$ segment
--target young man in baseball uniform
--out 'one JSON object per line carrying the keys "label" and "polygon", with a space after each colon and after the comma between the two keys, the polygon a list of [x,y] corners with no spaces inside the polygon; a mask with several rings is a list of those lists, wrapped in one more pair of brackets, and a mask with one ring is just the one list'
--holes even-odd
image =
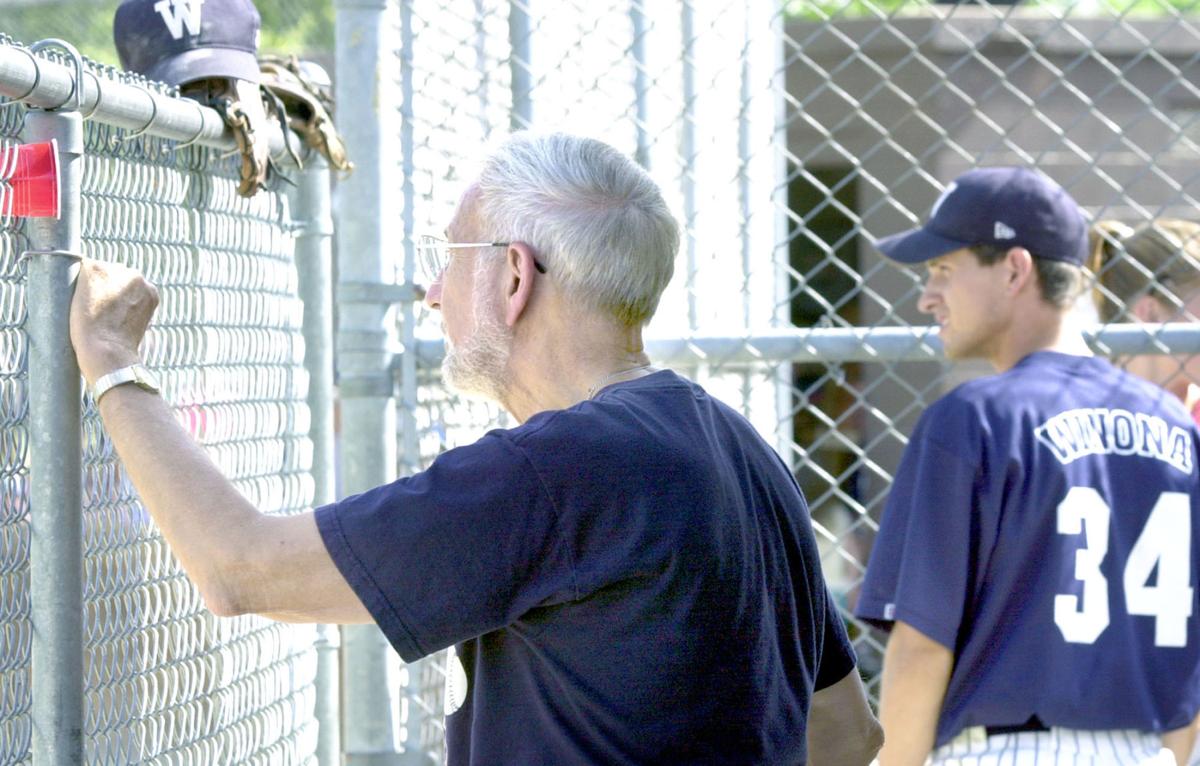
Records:
{"label": "young man in baseball uniform", "polygon": [[928,272],[919,307],[936,319],[948,359],[985,358],[999,374],[962,384],[927,409],[914,429],[887,502],[857,608],[858,615],[892,630],[884,662],[881,716],[886,736],[881,766],[933,764],[1172,764],[1186,754],[1200,701],[1200,638],[1194,613],[1197,568],[1193,535],[1200,506],[1196,426],[1176,397],[1095,357],[1069,321],[1089,243],[1084,216],[1068,193],[1038,173],[1024,168],[983,168],[963,174],[947,188],[925,226],[879,241],[881,252],[900,263],[924,264]]}

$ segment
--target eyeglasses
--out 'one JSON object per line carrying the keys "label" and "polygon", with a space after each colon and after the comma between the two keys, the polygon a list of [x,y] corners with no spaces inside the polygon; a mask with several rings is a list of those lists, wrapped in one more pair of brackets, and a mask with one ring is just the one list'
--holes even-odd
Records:
{"label": "eyeglasses", "polygon": [[[504,247],[510,246],[511,242],[487,242],[467,243],[449,242],[439,237],[431,235],[421,235],[416,238],[416,250],[419,263],[427,280],[432,283],[440,277],[448,264],[451,251],[455,249]],[[546,269],[535,257],[534,264],[539,273],[547,273]]]}

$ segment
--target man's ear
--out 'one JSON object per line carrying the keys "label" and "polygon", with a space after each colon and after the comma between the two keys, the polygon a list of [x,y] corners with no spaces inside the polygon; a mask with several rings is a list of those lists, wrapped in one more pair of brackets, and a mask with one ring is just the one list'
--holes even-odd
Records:
{"label": "man's ear", "polygon": [[1033,257],[1024,247],[1012,247],[1007,252],[1004,259],[1004,264],[1007,271],[1007,285],[1011,294],[1017,294],[1027,286],[1034,286],[1036,279]]}
{"label": "man's ear", "polygon": [[520,242],[515,242],[508,245],[506,253],[506,266],[504,290],[505,310],[505,321],[507,326],[512,327],[529,306],[533,295],[534,284],[537,274],[533,252],[529,246]]}

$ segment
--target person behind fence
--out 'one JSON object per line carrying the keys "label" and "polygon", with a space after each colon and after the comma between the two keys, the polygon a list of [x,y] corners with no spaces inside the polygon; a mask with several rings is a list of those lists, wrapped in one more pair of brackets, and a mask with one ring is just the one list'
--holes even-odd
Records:
{"label": "person behind fence", "polygon": [[448,348],[443,367],[448,385],[499,401],[520,424],[440,455],[426,471],[296,517],[265,516],[249,505],[180,427],[138,370],[138,345],[157,302],[156,291],[137,274],[115,265],[84,260],[71,312],[72,341],[113,443],[153,518],[212,610],[221,615],[256,613],[287,621],[376,622],[407,662],[455,646],[449,670],[447,741],[449,763],[652,763],[867,764],[879,748],[880,730],[866,700],[846,631],[822,577],[806,504],[788,468],[742,417],[675,373],[650,366],[640,335],[672,273],[680,235],[656,185],[631,160],[601,142],[559,134],[517,134],[498,147],[464,194],[440,244],[425,247],[433,279],[425,301],[441,314]]}
{"label": "person behind fence", "polygon": [[1191,723],[1200,708],[1200,640],[1195,613],[1197,569],[1193,531],[1200,529],[1200,483],[1196,466],[1198,430],[1175,396],[1092,355],[1072,319],[1088,251],[1088,228],[1078,205],[1063,189],[1032,169],[1000,167],[971,170],[951,182],[922,227],[880,240],[878,248],[897,263],[925,265],[927,273],[918,308],[934,317],[947,358],[987,360],[998,373],[961,384],[925,410],[910,438],[888,498],[856,609],[857,615],[890,631],[884,659],[880,715],[886,733],[881,766],[1014,763],[1173,764],[1191,748]]}
{"label": "person behind fence", "polygon": [[[1101,319],[1106,322],[1122,319],[1150,323],[1200,321],[1200,223],[1181,219],[1164,218],[1152,221],[1136,229],[1115,220],[1101,220],[1093,226],[1091,266],[1097,280],[1094,296]],[[1200,423],[1200,355],[1134,355],[1123,361],[1124,368],[1169,390],[1183,401],[1195,420]]]}

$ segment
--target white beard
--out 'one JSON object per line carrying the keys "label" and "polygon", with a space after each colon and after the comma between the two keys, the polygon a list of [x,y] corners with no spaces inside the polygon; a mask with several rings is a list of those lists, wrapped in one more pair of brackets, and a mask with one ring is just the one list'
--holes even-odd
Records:
{"label": "white beard", "polygon": [[510,328],[495,318],[494,306],[483,304],[477,314],[474,330],[461,346],[455,348],[446,339],[446,353],[441,366],[443,379],[448,386],[460,394],[468,397],[488,399],[498,403],[502,402],[507,382],[507,368],[512,346],[513,334]]}

